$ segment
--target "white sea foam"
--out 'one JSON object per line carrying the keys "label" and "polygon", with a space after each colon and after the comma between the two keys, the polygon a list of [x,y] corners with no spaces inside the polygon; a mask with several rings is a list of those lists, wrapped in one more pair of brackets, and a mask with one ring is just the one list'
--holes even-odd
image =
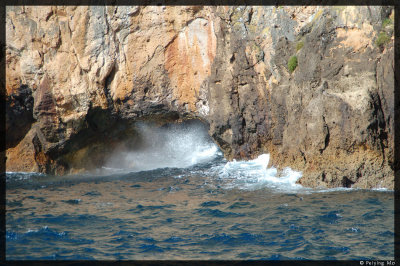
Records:
{"label": "white sea foam", "polygon": [[45,174],[36,172],[16,172],[9,171],[5,172],[6,174],[7,175],[11,175],[30,176],[34,174],[34,175],[41,176],[45,176]]}
{"label": "white sea foam", "polygon": [[[293,192],[302,194],[319,193],[342,192],[347,192],[361,190],[358,188],[348,188],[344,187],[328,188],[308,188],[296,183],[302,176],[302,173],[291,169],[292,168],[286,168],[279,172],[275,167],[268,167],[270,156],[269,154],[263,154],[253,160],[245,161],[238,161],[234,160],[221,166],[214,167],[211,171],[217,172],[216,176],[223,182],[222,187],[228,189],[257,190],[255,189],[269,188],[277,192]],[[370,189],[371,191],[388,192],[393,191],[386,188],[378,187]]]}
{"label": "white sea foam", "polygon": [[394,192],[394,190],[391,190],[387,188],[381,187],[376,187],[378,188],[373,188],[370,190],[377,191],[390,192]]}
{"label": "white sea foam", "polygon": [[344,192],[358,190],[358,188],[354,188],[340,187],[337,187],[333,188],[316,188],[312,190],[311,190],[308,192],[317,193],[334,192]]}
{"label": "white sea foam", "polygon": [[280,172],[274,167],[267,168],[270,158],[269,154],[263,154],[253,160],[245,161],[234,161],[226,163],[219,172],[218,176],[225,181],[226,181],[224,187],[229,188],[235,188],[249,190],[259,189],[264,187],[273,188],[279,190],[298,190],[303,188],[300,184],[296,184],[297,180],[301,177],[301,173],[288,168],[286,168]]}
{"label": "white sea foam", "polygon": [[6,182],[17,181],[21,181],[28,180],[32,178],[32,176],[44,176],[46,175],[42,173],[30,172],[13,172],[9,171],[7,172],[6,173]]}

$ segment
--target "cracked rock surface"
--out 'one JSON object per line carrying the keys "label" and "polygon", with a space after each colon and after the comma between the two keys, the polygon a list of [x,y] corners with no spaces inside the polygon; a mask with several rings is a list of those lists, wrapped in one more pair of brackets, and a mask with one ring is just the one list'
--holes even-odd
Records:
{"label": "cracked rock surface", "polygon": [[[196,118],[209,125],[209,134],[220,147],[227,159],[251,159],[263,153],[271,153],[271,164],[279,168],[289,167],[304,173],[299,183],[312,187],[394,187],[394,172],[399,166],[394,164],[393,154],[394,76],[393,18],[394,12],[391,8],[378,6],[338,7],[264,6],[260,7],[190,6],[117,6],[42,7],[6,6],[6,96],[7,171],[35,171],[61,175],[93,169],[102,165],[111,151],[118,146],[134,147],[136,138],[135,122],[146,120],[160,123],[173,122]],[[297,66],[293,72],[288,71],[288,60],[292,56],[297,56]],[[389,37],[389,41],[378,45],[377,38],[382,31]]]}

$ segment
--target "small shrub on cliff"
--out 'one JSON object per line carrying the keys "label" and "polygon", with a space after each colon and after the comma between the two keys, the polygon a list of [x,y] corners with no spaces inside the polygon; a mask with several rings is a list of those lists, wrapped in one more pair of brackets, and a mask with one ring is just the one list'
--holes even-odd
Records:
{"label": "small shrub on cliff", "polygon": [[296,51],[298,51],[303,48],[304,44],[304,42],[303,41],[299,41],[296,45]]}
{"label": "small shrub on cliff", "polygon": [[383,48],[384,45],[389,42],[391,38],[390,38],[386,32],[380,32],[377,39],[376,40],[376,45],[381,48]]}
{"label": "small shrub on cliff", "polygon": [[290,58],[288,62],[288,69],[291,74],[296,68],[298,64],[297,56],[294,56],[290,57]]}
{"label": "small shrub on cliff", "polygon": [[392,20],[390,18],[386,18],[382,23],[382,28],[384,28],[389,25],[392,24]]}

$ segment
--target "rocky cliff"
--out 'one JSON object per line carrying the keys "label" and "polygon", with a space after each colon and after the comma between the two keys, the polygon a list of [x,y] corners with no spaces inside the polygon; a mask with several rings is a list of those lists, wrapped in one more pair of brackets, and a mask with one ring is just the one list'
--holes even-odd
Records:
{"label": "rocky cliff", "polygon": [[393,153],[394,77],[394,50],[393,46],[394,10],[389,7],[368,6],[356,7],[299,7],[270,6],[258,7],[143,6],[16,7],[7,6],[6,13],[6,92],[7,171],[37,171],[61,175],[95,168],[103,164],[111,150],[118,146],[134,148],[136,136],[135,122],[145,120],[164,122],[177,122],[187,119],[199,119],[209,125],[209,134],[221,148],[228,159],[250,159],[262,153],[271,153],[271,164],[279,168],[289,166],[304,173],[300,183],[306,186],[384,187],[393,188],[395,166]]}

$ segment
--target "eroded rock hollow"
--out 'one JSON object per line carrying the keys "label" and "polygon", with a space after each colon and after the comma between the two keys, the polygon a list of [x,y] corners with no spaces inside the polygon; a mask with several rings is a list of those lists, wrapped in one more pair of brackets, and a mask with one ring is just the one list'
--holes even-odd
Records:
{"label": "eroded rock hollow", "polygon": [[138,6],[42,7],[6,6],[6,89],[7,171],[36,171],[60,175],[93,169],[104,163],[105,155],[118,145],[131,145],[135,140],[135,123],[139,121],[174,122],[195,118],[209,125],[209,134],[220,147],[228,159],[249,159],[263,153],[271,153],[271,164],[279,168],[288,167],[304,172],[300,183],[306,186],[353,186],[365,188],[380,187],[393,188],[395,164],[393,159],[394,71],[394,51],[393,44],[394,12],[392,8],[376,6],[342,7],[299,7],[266,6],[262,7]]}

